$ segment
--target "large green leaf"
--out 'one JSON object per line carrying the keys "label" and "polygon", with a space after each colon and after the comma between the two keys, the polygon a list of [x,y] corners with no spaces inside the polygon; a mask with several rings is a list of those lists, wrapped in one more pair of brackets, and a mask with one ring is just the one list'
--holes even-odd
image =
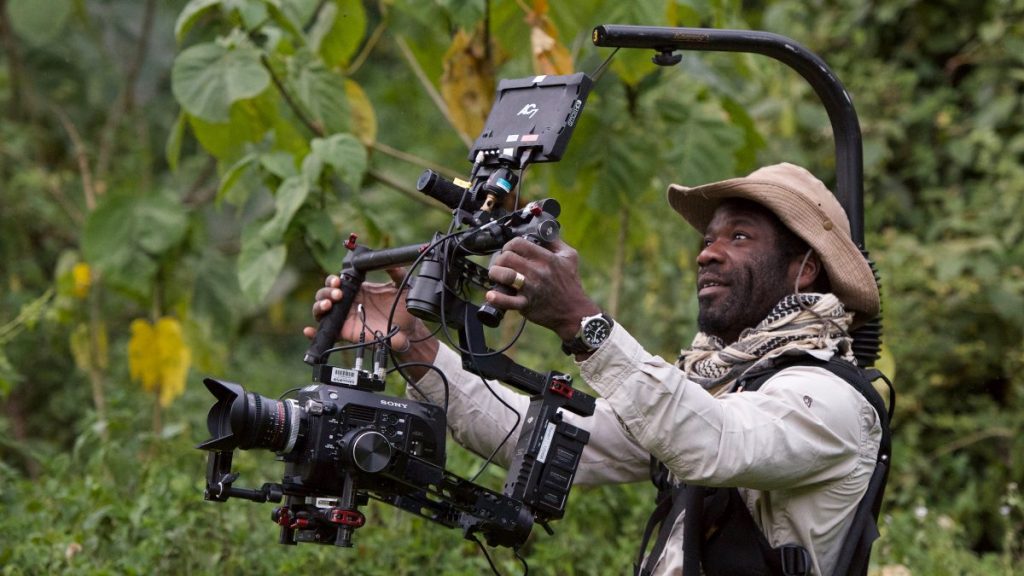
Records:
{"label": "large green leaf", "polygon": [[157,268],[157,259],[167,251],[181,242],[188,228],[188,216],[180,203],[166,195],[147,195],[143,196],[114,196],[107,199],[90,215],[84,230],[82,246],[86,260],[104,274],[113,283],[129,289],[145,286]]}
{"label": "large green leaf", "polygon": [[298,42],[304,42],[305,36],[303,33],[303,22],[314,5],[308,0],[285,2],[278,0],[263,0],[266,8],[272,19],[285,30]]}
{"label": "large green leaf", "polygon": [[205,249],[194,264],[194,275],[191,308],[192,315],[212,320],[213,324],[223,327],[232,327],[237,320],[239,308],[235,301],[240,288],[237,275],[234,270],[233,262],[216,250]]}
{"label": "large green leaf", "polygon": [[326,211],[307,206],[296,216],[296,220],[300,222],[304,235],[305,244],[322,269],[335,271],[340,267],[346,253],[337,228]]}
{"label": "large green leaf", "polygon": [[306,51],[301,51],[289,60],[288,73],[289,87],[311,117],[310,119],[326,134],[347,131],[349,123],[349,111],[345,88],[345,79],[341,74],[328,70],[320,60],[313,57]]}
{"label": "large green leaf", "polygon": [[176,171],[180,160],[182,143],[184,135],[187,117],[185,113],[180,112],[168,136],[165,146],[165,158],[171,170]]}
{"label": "large green leaf", "polygon": [[697,105],[687,115],[687,119],[671,130],[674,137],[669,148],[667,161],[674,181],[693,184],[715,181],[735,176],[737,151],[741,149],[745,141],[743,131],[724,119],[721,111],[710,105]]}
{"label": "large green leaf", "polygon": [[176,58],[172,70],[172,91],[182,107],[192,115],[210,122],[224,122],[229,120],[231,105],[237,101],[255,97],[268,87],[271,77],[261,63],[259,50],[250,45],[242,43],[230,48],[221,43],[209,42],[192,46],[184,51]]}
{"label": "large green leaf", "polygon": [[185,7],[179,15],[176,21],[174,30],[176,41],[181,42],[185,36],[196,22],[210,10],[217,7],[222,4],[222,0],[191,0]]}
{"label": "large green leaf", "polygon": [[367,154],[366,149],[360,141],[350,134],[336,134],[325,139],[314,139],[311,144],[312,153],[328,165],[332,167],[345,183],[354,190],[358,190],[367,167]]}
{"label": "large green leaf", "polygon": [[276,210],[274,215],[262,228],[260,232],[261,239],[268,244],[273,244],[279,242],[295,214],[304,203],[311,188],[304,177],[296,175],[285,179],[278,188],[275,194],[275,204]]}
{"label": "large green leaf", "polygon": [[257,163],[259,157],[254,153],[250,153],[245,155],[229,167],[226,172],[222,175],[216,196],[218,202],[222,200],[231,192],[232,188],[236,185],[247,169]]}
{"label": "large green leaf", "polygon": [[309,34],[311,49],[316,50],[329,68],[338,68],[346,66],[362,42],[366,31],[367,20],[366,13],[361,0],[335,0],[324,5],[320,12],[314,25]]}
{"label": "large green leaf", "polygon": [[232,106],[228,122],[209,122],[194,116],[189,116],[188,121],[193,133],[203,148],[218,159],[226,160],[232,163],[245,154],[250,144],[262,140],[272,127],[278,132],[279,115],[277,115],[275,95],[269,91],[254,99],[241,101]]}
{"label": "large green leaf", "polygon": [[263,302],[284,266],[287,256],[287,247],[281,244],[269,246],[261,240],[258,233],[246,232],[238,262],[238,276],[243,295],[253,304],[258,304]]}
{"label": "large green leaf", "polygon": [[611,133],[606,143],[607,152],[601,159],[599,175],[590,192],[588,203],[591,208],[599,213],[614,214],[632,198],[648,187],[655,170],[656,163],[658,158],[655,143],[649,139],[637,134],[630,134],[623,126]]}
{"label": "large green leaf", "polygon": [[30,44],[36,46],[42,46],[56,39],[65,26],[72,11],[72,0],[7,0],[6,9],[10,24],[16,33]]}
{"label": "large green leaf", "polygon": [[281,151],[276,151],[260,155],[258,161],[261,168],[280,179],[284,179],[298,174],[295,164],[295,158],[292,154]]}

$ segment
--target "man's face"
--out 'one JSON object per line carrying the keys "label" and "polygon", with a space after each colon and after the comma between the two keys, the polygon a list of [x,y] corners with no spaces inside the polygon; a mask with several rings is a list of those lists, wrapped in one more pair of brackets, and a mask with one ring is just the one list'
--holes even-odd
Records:
{"label": "man's face", "polygon": [[722,338],[727,343],[735,342],[742,330],[757,325],[784,296],[793,292],[796,269],[792,264],[793,259],[782,252],[776,217],[760,206],[749,201],[729,200],[718,207],[705,232],[702,250],[697,258],[698,270],[697,285],[699,309],[698,326],[702,332]]}

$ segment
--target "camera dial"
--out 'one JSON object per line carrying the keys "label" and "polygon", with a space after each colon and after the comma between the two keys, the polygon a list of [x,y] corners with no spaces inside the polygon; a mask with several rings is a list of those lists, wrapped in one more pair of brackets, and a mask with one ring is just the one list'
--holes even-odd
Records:
{"label": "camera dial", "polygon": [[345,455],[350,459],[352,463],[362,471],[371,474],[379,473],[384,470],[390,465],[393,454],[393,447],[384,435],[375,430],[360,429],[349,432],[342,441]]}

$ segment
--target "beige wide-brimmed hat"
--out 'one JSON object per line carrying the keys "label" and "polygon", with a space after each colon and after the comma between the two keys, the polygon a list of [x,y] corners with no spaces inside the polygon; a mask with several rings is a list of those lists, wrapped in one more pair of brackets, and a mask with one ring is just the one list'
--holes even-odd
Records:
{"label": "beige wide-brimmed hat", "polygon": [[745,198],[763,205],[774,213],[784,225],[805,241],[816,252],[823,263],[834,293],[848,310],[855,313],[854,325],[858,326],[878,315],[880,308],[880,296],[874,275],[866,259],[852,240],[848,217],[836,198],[824,184],[807,170],[793,164],[783,163],[758,169],[746,177],[729,179],[690,188],[674,184],[669,185],[667,194],[670,205],[700,232],[704,232],[719,204],[730,198]]}

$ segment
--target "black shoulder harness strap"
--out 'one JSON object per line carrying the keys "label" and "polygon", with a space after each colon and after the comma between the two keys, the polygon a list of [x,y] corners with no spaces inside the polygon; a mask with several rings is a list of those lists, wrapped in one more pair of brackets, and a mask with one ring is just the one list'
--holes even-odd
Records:
{"label": "black shoulder harness strap", "polygon": [[[755,522],[735,487],[715,489],[683,485],[672,487],[668,481],[668,470],[652,456],[652,480],[658,488],[657,507],[648,522],[635,566],[635,574],[648,576],[661,554],[678,515],[684,510],[700,509],[700,514],[687,514],[684,537],[684,574],[724,574],[805,575],[811,570],[809,553],[799,545],[789,544],[773,548]],[[841,549],[834,575],[866,575],[872,542],[878,537],[877,522],[888,476],[891,453],[890,420],[895,407],[895,395],[891,383],[877,370],[864,370],[842,360],[819,360],[807,354],[786,359],[764,370],[742,376],[737,389],[743,391],[756,391],[770,378],[783,369],[794,366],[818,366],[828,370],[854,387],[876,411],[881,421],[882,435],[876,467],[865,493],[856,510],[850,530]],[[889,385],[889,410],[871,382],[882,378]],[[644,553],[655,526],[659,526],[659,535],[644,564]],[[694,532],[702,534],[701,538],[693,538]],[[695,525],[696,517],[700,517],[699,526]]]}

